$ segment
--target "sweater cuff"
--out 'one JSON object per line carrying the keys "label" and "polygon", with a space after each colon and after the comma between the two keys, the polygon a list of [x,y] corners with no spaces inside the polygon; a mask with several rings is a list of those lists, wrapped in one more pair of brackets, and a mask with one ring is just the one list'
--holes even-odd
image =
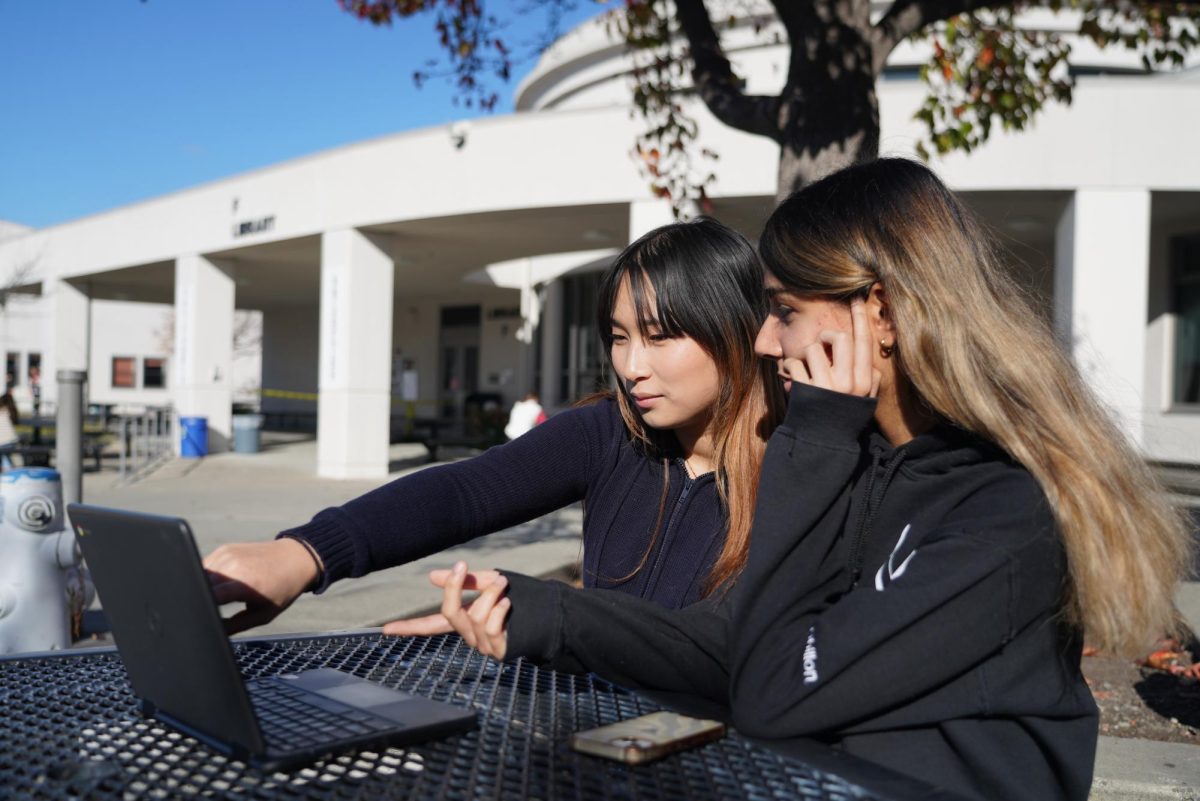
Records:
{"label": "sweater cuff", "polygon": [[877,403],[875,399],[849,395],[793,381],[786,415],[780,428],[788,430],[798,439],[826,446],[857,449],[860,437],[872,422]]}
{"label": "sweater cuff", "polygon": [[507,596],[512,604],[508,619],[505,661],[512,661],[520,657],[525,657],[538,664],[550,662],[559,656],[562,646],[562,590],[566,587],[560,582],[535,579],[522,574],[500,571],[508,580]]}
{"label": "sweater cuff", "polygon": [[293,538],[305,543],[318,557],[322,571],[319,584],[311,590],[317,594],[323,593],[331,584],[338,580],[352,575],[355,561],[355,550],[353,541],[338,522],[331,509],[319,513],[307,524],[279,533],[276,538]]}

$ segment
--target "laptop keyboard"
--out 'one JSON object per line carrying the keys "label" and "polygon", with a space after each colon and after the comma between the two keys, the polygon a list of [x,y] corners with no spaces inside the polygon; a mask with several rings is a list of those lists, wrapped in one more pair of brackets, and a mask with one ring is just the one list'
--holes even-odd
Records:
{"label": "laptop keyboard", "polygon": [[346,740],[396,728],[396,723],[305,690],[299,690],[280,680],[268,678],[249,683],[247,689],[265,740],[272,748],[282,750],[297,750],[314,746],[327,746],[332,740]]}

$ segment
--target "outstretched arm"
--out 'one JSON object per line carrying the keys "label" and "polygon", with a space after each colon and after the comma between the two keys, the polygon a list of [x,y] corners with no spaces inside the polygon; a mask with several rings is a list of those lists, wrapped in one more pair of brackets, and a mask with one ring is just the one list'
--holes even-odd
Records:
{"label": "outstretched arm", "polygon": [[[432,571],[431,582],[443,588],[442,618],[473,647],[490,656],[506,661],[522,657],[569,672],[595,672],[626,687],[686,694],[724,705],[727,701],[728,674],[725,665],[728,633],[721,603],[709,599],[682,610],[668,610],[655,603],[611,590],[578,590],[558,582],[537,580],[519,574],[469,570],[461,561],[450,570]],[[462,601],[463,590],[480,589],[480,595],[467,606]],[[384,633],[398,632],[390,623]]]}
{"label": "outstretched arm", "polygon": [[[230,544],[217,549],[205,560],[219,603],[245,603],[246,609],[228,620],[231,633],[269,622],[306,590],[320,592],[339,579],[410,561],[484,534],[528,520],[582,498],[601,452],[619,438],[619,417],[599,405],[564,412],[513,441],[473,459],[432,468],[395,480],[344,505],[319,512],[309,524],[282,533],[275,541]],[[449,630],[441,620],[424,618],[412,622],[405,634],[430,634]]]}
{"label": "outstretched arm", "polygon": [[432,467],[400,478],[347,503],[318,513],[309,524],[284,532],[279,536],[300,538],[311,544],[324,563],[324,576],[318,592],[338,580],[413,561],[474,538],[533,519],[583,498],[603,453],[624,435],[619,418],[604,402],[563,412],[514,440],[471,459]]}

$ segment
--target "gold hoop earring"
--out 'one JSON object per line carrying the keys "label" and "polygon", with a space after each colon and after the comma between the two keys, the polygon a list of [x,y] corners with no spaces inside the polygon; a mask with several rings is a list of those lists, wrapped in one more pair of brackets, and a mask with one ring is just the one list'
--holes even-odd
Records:
{"label": "gold hoop earring", "polygon": [[880,340],[880,353],[883,358],[890,358],[893,354],[896,347],[894,343],[890,345],[884,340]]}

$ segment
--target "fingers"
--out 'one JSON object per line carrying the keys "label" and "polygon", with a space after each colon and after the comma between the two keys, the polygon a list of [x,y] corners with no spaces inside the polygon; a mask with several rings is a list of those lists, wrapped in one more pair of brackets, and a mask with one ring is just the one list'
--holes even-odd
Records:
{"label": "fingers", "polygon": [[457,633],[474,648],[474,631],[462,609],[462,593],[466,575],[466,563],[460,561],[452,568],[443,585],[443,598],[440,612]]}
{"label": "fingers", "polygon": [[818,340],[806,346],[804,350],[804,361],[810,375],[812,385],[826,389],[834,389],[833,370],[830,359],[827,354],[824,339],[825,335],[835,333],[824,331],[818,336]]}
{"label": "fingers", "polygon": [[807,366],[802,358],[786,358],[781,361],[780,365],[782,373],[791,380],[800,383],[809,384],[813,382]]}
{"label": "fingers", "polygon": [[[485,632],[488,637],[492,639],[505,635],[505,626],[508,613],[511,608],[511,600],[505,596],[499,600],[487,618],[485,625]],[[500,653],[497,658],[502,658],[504,654]]]}
{"label": "fingers", "polygon": [[[444,576],[442,571],[434,571],[429,578],[435,583],[443,581],[443,598],[441,614],[450,626],[472,647],[489,656],[502,659],[506,650],[505,623],[511,604],[508,599],[502,597],[507,589],[507,579],[495,571],[482,571],[473,575],[468,573],[466,564],[460,561]],[[479,596],[467,607],[462,606],[462,592],[468,583],[481,588]]]}
{"label": "fingers", "polygon": [[874,367],[874,346],[865,301],[855,298],[851,303],[852,338],[853,357],[852,394],[875,397],[877,393],[879,373]]}
{"label": "fingers", "polygon": [[[811,355],[806,355],[816,385],[838,392],[858,396],[874,397],[877,391],[878,373],[874,366],[873,343],[865,303],[858,298],[851,301],[851,332],[823,329],[817,339],[822,347],[820,351],[810,345]],[[824,350],[828,346],[828,357]]]}
{"label": "fingers", "polygon": [[227,635],[232,635],[271,622],[278,614],[280,610],[276,608],[267,606],[246,607],[248,608],[222,621]]}
{"label": "fingers", "polygon": [[472,603],[468,612],[468,616],[475,625],[477,630],[481,630],[486,623],[488,616],[507,588],[507,579],[499,577],[496,581],[492,582]]}
{"label": "fingers", "polygon": [[[481,589],[497,579],[501,574],[494,570],[483,570],[479,571],[469,571],[465,577],[463,587],[468,590],[476,590]],[[434,569],[427,575],[433,586],[444,587],[447,579],[452,573],[452,569]]]}
{"label": "fingers", "polygon": [[509,598],[505,597],[498,602],[488,618],[485,631],[489,644],[489,654],[497,660],[503,660],[506,653],[507,642],[506,625],[512,602]]}
{"label": "fingers", "polygon": [[420,617],[396,620],[386,623],[383,627],[383,634],[393,636],[429,636],[448,633],[454,630],[450,623],[441,613]]}
{"label": "fingers", "polygon": [[260,594],[253,591],[241,582],[229,580],[218,574],[210,574],[209,578],[214,599],[218,606],[233,603],[261,603],[264,599]]}
{"label": "fingers", "polygon": [[874,364],[874,347],[865,302],[857,299],[851,302],[851,331],[832,328],[819,331],[815,340],[802,348],[799,357],[784,358],[780,362],[781,373],[791,380],[840,393],[864,397],[877,397],[881,376]]}
{"label": "fingers", "polygon": [[440,588],[444,587],[446,582],[452,571],[449,569],[434,569],[427,575],[432,585]]}
{"label": "fingers", "polygon": [[819,337],[819,341],[829,346],[829,353],[832,359],[831,370],[831,388],[838,392],[852,393],[854,389],[854,377],[856,369],[855,354],[854,350],[855,342],[852,336],[848,332],[833,330],[824,330]]}

